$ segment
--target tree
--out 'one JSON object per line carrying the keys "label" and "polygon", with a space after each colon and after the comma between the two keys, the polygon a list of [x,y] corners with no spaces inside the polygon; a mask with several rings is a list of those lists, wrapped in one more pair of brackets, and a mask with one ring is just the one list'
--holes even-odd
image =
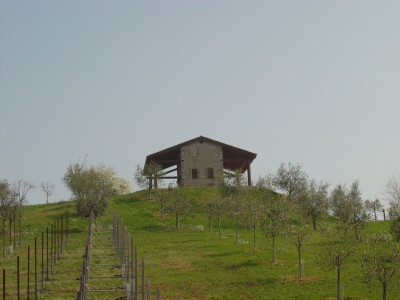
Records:
{"label": "tree", "polygon": [[365,203],[365,207],[366,209],[374,214],[374,220],[377,221],[377,211],[381,211],[383,208],[383,206],[381,202],[376,198],[374,201],[370,200],[366,200]]}
{"label": "tree", "polygon": [[0,217],[2,221],[3,251],[3,258],[5,255],[6,229],[6,222],[9,221],[9,246],[11,246],[11,236],[12,238],[11,230],[11,226],[13,219],[15,222],[15,215],[17,204],[18,206],[16,195],[12,188],[9,184],[7,180],[0,180]]}
{"label": "tree", "polygon": [[385,193],[390,205],[389,210],[389,216],[391,220],[393,220],[391,227],[391,232],[396,240],[400,242],[400,177],[396,178],[393,174],[388,179],[385,189]]}
{"label": "tree", "polygon": [[261,188],[260,192],[261,194],[261,205],[260,222],[261,228],[266,238],[271,237],[272,241],[272,262],[276,262],[275,240],[277,236],[283,233],[283,230],[288,221],[288,216],[289,212],[287,200],[286,198],[279,194],[274,193],[270,191],[265,188]]}
{"label": "tree", "polygon": [[151,195],[150,192],[153,187],[153,181],[154,183],[154,187],[157,188],[160,181],[159,176],[160,178],[160,173],[162,169],[161,165],[158,164],[153,161],[152,161],[148,164],[146,164],[143,168],[139,165],[137,165],[136,170],[134,176],[135,182],[140,188],[149,190],[149,199]]}
{"label": "tree", "polygon": [[298,256],[299,278],[303,277],[303,263],[301,257],[303,247],[307,242],[311,236],[311,231],[312,231],[310,227],[305,220],[304,216],[301,214],[301,210],[297,207],[297,205],[292,203],[293,207],[289,209],[291,210],[289,225],[285,227],[285,233],[287,240],[297,248]]}
{"label": "tree", "polygon": [[51,184],[48,180],[46,183],[42,182],[41,184],[42,190],[45,194],[46,196],[46,204],[48,204],[49,197],[52,195],[55,187],[55,185]]}
{"label": "tree", "polygon": [[304,212],[306,216],[311,217],[313,225],[313,229],[316,230],[317,224],[317,220],[327,213],[329,204],[328,199],[328,191],[329,183],[320,182],[318,185],[314,180],[310,180],[299,194],[299,201]]}
{"label": "tree", "polygon": [[393,282],[393,280],[397,279],[400,268],[400,248],[399,244],[393,241],[391,236],[386,234],[380,234],[371,236],[368,240],[368,247],[363,256],[362,265],[368,282],[376,278],[382,285],[382,299],[386,300],[387,296],[387,289],[389,284]]}
{"label": "tree", "polygon": [[342,300],[341,289],[341,272],[343,267],[356,250],[356,245],[352,231],[351,227],[345,223],[341,223],[335,227],[331,227],[323,233],[324,240],[325,239],[323,251],[320,255],[321,263],[325,264],[328,266],[332,266],[336,268],[337,276],[337,300]]}
{"label": "tree", "polygon": [[254,190],[244,189],[240,195],[241,200],[243,204],[243,213],[245,224],[252,229],[253,233],[253,251],[256,252],[256,232],[257,226],[259,222],[261,212],[260,207],[260,198],[255,195]]}
{"label": "tree", "polygon": [[191,203],[189,202],[188,193],[187,189],[183,187],[173,187],[171,184],[168,189],[168,195],[167,200],[165,204],[165,211],[175,214],[175,229],[177,232],[180,228],[180,217],[188,213],[191,207]]}
{"label": "tree", "polygon": [[226,201],[227,199],[220,194],[217,194],[211,198],[210,205],[209,207],[210,211],[209,211],[211,216],[215,216],[217,220],[218,226],[218,235],[220,239],[222,237],[221,224],[221,219],[224,213],[226,213],[227,202]]}
{"label": "tree", "polygon": [[302,169],[301,165],[299,164],[294,165],[289,162],[287,166],[283,163],[280,166],[275,174],[270,174],[267,180],[269,185],[274,188],[285,193],[288,198],[292,201],[297,199],[298,196],[303,189],[307,182],[307,175]]}
{"label": "tree", "polygon": [[84,162],[69,165],[65,174],[63,180],[66,185],[70,190],[76,202],[77,214],[88,218],[93,210],[94,217],[98,217],[104,214],[108,205],[108,199],[110,196],[127,193],[131,192],[130,184],[125,180],[117,175],[115,171],[111,168],[103,165],[95,166],[86,166]]}
{"label": "tree", "polygon": [[349,224],[353,228],[356,239],[358,240],[360,237],[359,235],[361,230],[365,227],[366,223],[370,218],[366,210],[363,202],[361,198],[361,193],[359,187],[359,183],[356,179],[351,185],[350,189],[347,189],[346,186],[338,185],[334,188],[331,194],[330,199],[331,203],[331,207],[335,216],[339,218],[343,222]]}
{"label": "tree", "polygon": [[20,235],[19,234],[20,241],[19,239],[19,244],[22,245],[22,223],[23,207],[27,202],[27,195],[30,190],[34,188],[35,188],[34,184],[28,181],[23,179],[19,179],[12,184],[12,188],[17,200],[17,203],[15,207],[15,213],[16,215],[14,219],[19,221],[18,222],[19,229]]}

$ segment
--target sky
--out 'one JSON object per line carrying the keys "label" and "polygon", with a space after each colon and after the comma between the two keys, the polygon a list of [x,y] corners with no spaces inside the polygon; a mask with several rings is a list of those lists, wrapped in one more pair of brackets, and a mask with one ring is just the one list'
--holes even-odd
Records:
{"label": "sky", "polygon": [[0,0],[0,178],[12,182],[22,178],[38,186],[28,193],[29,204],[45,203],[46,199],[39,183],[49,181],[56,185],[50,202],[70,199],[71,195],[61,180],[69,165],[86,159],[89,164],[110,166],[133,185],[133,175],[138,164],[143,166],[147,155],[201,135],[256,153],[257,157],[252,164],[252,179],[274,173],[281,163],[299,163],[310,178],[329,182],[331,187],[359,180],[363,199],[384,199],[383,192],[389,175],[400,176],[400,1],[337,0],[221,1],[108,1],[96,0],[20,1]]}

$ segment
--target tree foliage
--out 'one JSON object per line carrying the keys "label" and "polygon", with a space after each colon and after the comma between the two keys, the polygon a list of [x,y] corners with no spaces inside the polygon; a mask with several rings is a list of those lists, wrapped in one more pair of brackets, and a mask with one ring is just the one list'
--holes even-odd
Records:
{"label": "tree foliage", "polygon": [[306,186],[308,176],[302,169],[300,164],[295,165],[289,162],[287,166],[283,162],[279,167],[275,174],[270,174],[267,179],[268,185],[275,189],[282,192],[287,196],[289,200],[297,200],[300,193],[304,188],[305,184]]}
{"label": "tree foliage", "polygon": [[372,201],[373,200],[366,200],[365,203],[365,207],[369,212],[373,213],[374,217],[374,220],[377,221],[377,212],[382,210],[383,208],[383,206],[379,199],[376,198],[376,199]]}
{"label": "tree foliage", "polygon": [[360,239],[360,232],[365,226],[367,222],[370,218],[365,207],[363,202],[361,198],[361,193],[359,187],[359,181],[354,181],[349,189],[345,186],[341,185],[337,185],[333,190],[330,197],[331,207],[334,214],[340,220],[345,223],[349,225],[353,228],[356,239]]}
{"label": "tree foliage", "polygon": [[311,218],[313,225],[313,229],[316,230],[317,228],[317,220],[326,214],[328,210],[329,205],[328,196],[328,190],[329,184],[322,182],[318,183],[314,180],[309,180],[301,191],[299,195],[299,200],[301,207],[304,212],[306,216]]}
{"label": "tree foliage", "polygon": [[355,243],[354,235],[353,235],[351,227],[345,223],[341,223],[335,227],[330,227],[330,229],[326,230],[323,235],[325,240],[324,243],[324,248],[322,253],[320,253],[320,257],[321,263],[331,266],[335,268],[337,273],[337,299],[340,300],[341,298],[341,274],[343,266],[347,263],[350,257],[356,252],[357,248],[357,243]]}
{"label": "tree foliage", "polygon": [[174,214],[175,218],[175,229],[177,232],[180,228],[180,218],[186,214],[191,210],[192,206],[188,194],[187,188],[181,187],[173,187],[171,184],[168,189],[168,194],[164,209],[166,212]]}
{"label": "tree foliage", "polygon": [[273,194],[265,188],[260,189],[261,198],[261,202],[260,225],[262,230],[266,238],[271,238],[272,242],[271,248],[272,250],[272,261],[276,263],[276,250],[275,241],[277,236],[283,234],[285,226],[288,222],[290,212],[288,200],[284,197],[278,194]]}
{"label": "tree foliage", "polygon": [[368,282],[374,279],[378,280],[382,285],[382,299],[385,300],[387,296],[387,289],[390,283],[395,284],[395,280],[399,282],[397,274],[399,274],[400,266],[400,245],[392,240],[390,235],[381,233],[381,234],[371,236],[368,240],[368,246],[366,251],[364,252],[362,264]]}
{"label": "tree foliage", "polygon": [[103,165],[95,166],[86,166],[85,163],[78,163],[69,165],[63,179],[63,181],[70,190],[76,202],[77,214],[88,218],[92,210],[95,218],[104,214],[108,205],[110,196],[127,193],[131,192],[130,184],[125,180],[117,175],[114,169]]}

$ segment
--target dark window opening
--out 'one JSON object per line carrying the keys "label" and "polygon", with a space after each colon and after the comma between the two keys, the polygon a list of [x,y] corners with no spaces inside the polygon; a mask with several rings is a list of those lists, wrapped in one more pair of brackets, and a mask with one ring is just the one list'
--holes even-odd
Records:
{"label": "dark window opening", "polygon": [[213,168],[208,168],[207,171],[208,177],[209,179],[213,179],[214,177],[214,173]]}
{"label": "dark window opening", "polygon": [[198,177],[198,170],[196,169],[192,169],[192,179],[197,179]]}

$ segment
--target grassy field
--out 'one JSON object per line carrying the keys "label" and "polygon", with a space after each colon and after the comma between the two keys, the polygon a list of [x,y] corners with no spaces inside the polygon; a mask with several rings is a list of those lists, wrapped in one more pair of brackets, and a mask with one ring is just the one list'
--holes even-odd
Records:
{"label": "grassy field", "polygon": [[[300,281],[297,277],[298,269],[296,248],[282,238],[278,239],[277,264],[271,263],[271,241],[263,236],[261,232],[257,232],[257,251],[253,252],[252,233],[244,228],[240,232],[240,243],[236,245],[234,226],[229,220],[223,220],[223,235],[220,239],[215,224],[210,234],[205,216],[194,213],[182,219],[181,231],[174,231],[175,220],[173,216],[159,216],[159,203],[147,199],[146,192],[142,191],[126,196],[115,197],[110,206],[108,214],[100,222],[111,225],[111,213],[114,208],[123,219],[134,239],[138,250],[139,258],[144,258],[146,263],[146,276],[151,280],[153,291],[159,288],[163,299],[333,299],[336,294],[336,271],[332,268],[324,267],[319,258],[322,248],[322,238],[319,233],[315,233],[303,249],[303,258],[305,275]],[[70,225],[71,233],[68,244],[57,265],[51,281],[44,283],[44,291],[41,295],[41,299],[74,299],[78,288],[87,226],[86,220],[73,216],[74,203],[67,202],[55,204],[30,206],[26,208],[24,227],[25,234],[22,247],[17,247],[16,253],[1,259],[2,268],[7,268],[8,291],[16,286],[14,274],[16,255],[20,253],[22,266],[26,264],[26,246],[32,243],[33,237],[46,229],[55,217],[68,210],[72,214]],[[378,282],[366,283],[361,266],[361,256],[366,246],[365,239],[360,244],[357,251],[343,270],[342,276],[345,299],[381,299],[381,287]],[[191,188],[189,194],[200,202],[215,193],[215,188]],[[363,236],[382,231],[387,232],[390,226],[389,222],[378,221],[369,223]],[[388,299],[397,299],[400,292],[399,287],[389,286]],[[22,283],[24,290],[27,283]],[[12,296],[6,299],[17,299]]]}

